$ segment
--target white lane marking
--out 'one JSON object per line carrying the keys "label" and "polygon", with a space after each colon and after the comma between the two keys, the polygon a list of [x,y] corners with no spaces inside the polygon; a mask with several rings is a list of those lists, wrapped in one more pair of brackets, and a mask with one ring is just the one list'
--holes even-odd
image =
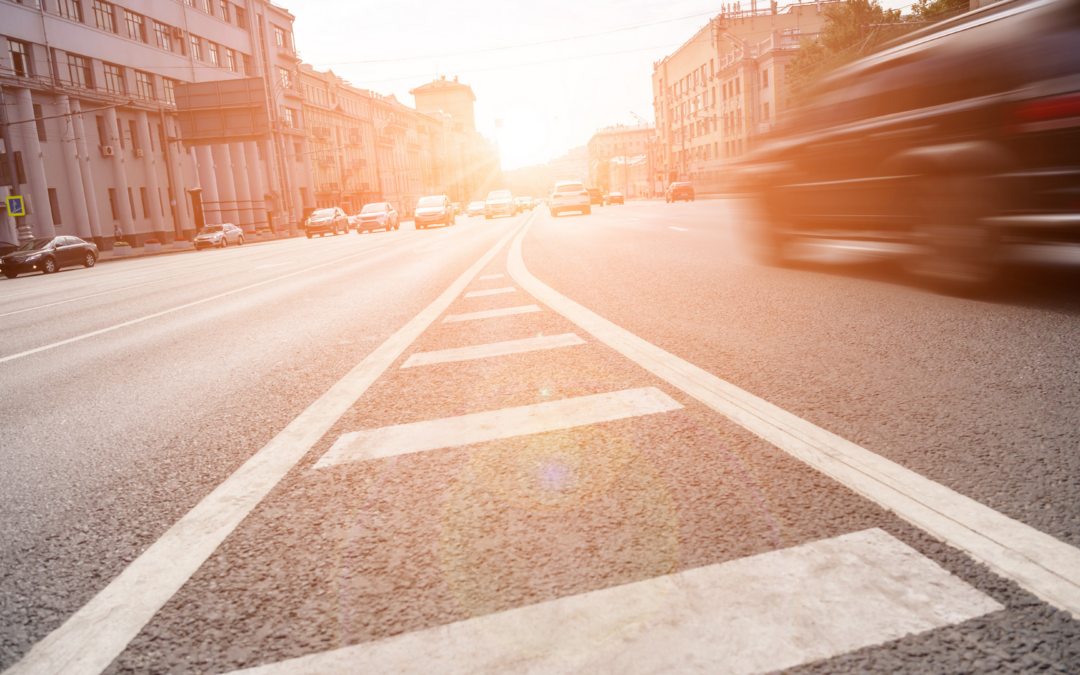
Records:
{"label": "white lane marking", "polygon": [[3,363],[110,332],[149,320],[231,295],[242,292],[329,265],[338,264],[342,261],[393,245],[389,243],[384,245],[341,257],[332,261],[308,267],[302,270],[276,277],[178,306],[118,324],[39,347],[0,358],[0,363]]}
{"label": "white lane marking", "polygon": [[189,277],[191,274],[183,274],[132,285],[77,297],[66,300],[58,301],[51,303],[0,314],[0,318],[26,312],[34,311],[67,303],[82,300],[131,289],[184,277]]}
{"label": "white lane marking", "polygon": [[284,262],[282,263],[274,263],[262,265],[251,269],[250,271],[280,266],[291,265],[293,263]]}
{"label": "white lane marking", "polygon": [[433,302],[363,360],[174,525],[90,601],[34,647],[4,675],[98,675],[119,655],[154,615],[181,588],[240,522],[423,331],[456,300],[463,289],[527,221],[517,225]]}
{"label": "white lane marking", "polygon": [[499,317],[541,311],[537,305],[512,307],[474,312],[456,315],[449,315],[444,318],[443,323],[468,321],[495,317]]}
{"label": "white lane marking", "polygon": [[794,415],[706,371],[663,350],[585,308],[537,280],[525,267],[521,254],[521,242],[528,229],[527,225],[511,245],[507,271],[527,292],[642,367],[802,461],[945,542],[964,551],[1051,604],[1080,618],[1080,550],[939,484]]}
{"label": "white lane marking", "polygon": [[648,387],[602,394],[590,395],[472,414],[348,433],[341,436],[313,467],[319,469],[344,463],[360,462],[379,458],[468,445],[506,438],[535,434],[675,410],[684,407],[659,389]]}
{"label": "white lane marking", "polygon": [[680,231],[689,231],[685,228],[682,228],[673,226],[669,226],[669,229]]}
{"label": "white lane marking", "polygon": [[434,351],[413,353],[400,368],[406,368],[448,362],[454,362],[564,347],[585,344],[585,341],[572,333],[529,338]]}
{"label": "white lane marking", "polygon": [[739,675],[778,671],[982,616],[1004,608],[880,529],[870,530],[537,604],[240,671],[232,675],[349,675],[353,673],[393,673],[401,675],[496,673],[615,673],[631,675],[675,672],[716,673]]}
{"label": "white lane marking", "polygon": [[502,274],[491,274],[489,275],[484,275],[477,278],[482,281],[484,280],[488,280],[502,278],[505,276]]}
{"label": "white lane marking", "polygon": [[466,298],[478,297],[497,294],[514,292],[517,290],[513,287],[507,287],[503,288],[468,292],[463,296]]}

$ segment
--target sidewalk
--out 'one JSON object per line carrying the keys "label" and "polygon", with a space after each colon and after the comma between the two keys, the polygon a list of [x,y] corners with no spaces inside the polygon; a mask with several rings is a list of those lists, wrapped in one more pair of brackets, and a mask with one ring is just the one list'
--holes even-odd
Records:
{"label": "sidewalk", "polygon": [[[197,252],[193,245],[180,249],[174,249],[171,244],[162,244],[162,251],[148,252],[143,248],[133,248],[131,254],[119,256],[112,251],[99,251],[98,264],[102,263],[121,260],[136,259],[165,255]],[[252,240],[245,239],[243,246],[247,246],[303,237],[303,234],[292,237],[287,235],[275,237],[262,237]]]}

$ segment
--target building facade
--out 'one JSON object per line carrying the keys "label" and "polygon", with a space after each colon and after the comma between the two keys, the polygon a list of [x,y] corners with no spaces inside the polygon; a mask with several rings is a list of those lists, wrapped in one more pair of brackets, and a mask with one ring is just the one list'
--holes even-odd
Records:
{"label": "building facade", "polygon": [[606,191],[613,189],[608,185],[609,177],[609,164],[612,159],[618,157],[623,161],[627,158],[645,153],[650,145],[655,130],[652,125],[642,125],[631,126],[617,125],[598,130],[590,139],[588,143],[589,178],[588,185]]}
{"label": "building facade", "polygon": [[[551,171],[553,183],[563,181],[579,181],[585,185],[589,180],[589,146],[581,146],[571,149],[561,157],[548,161],[547,165]],[[545,195],[552,189],[553,185],[545,191]]]}
{"label": "building facade", "polygon": [[769,133],[787,107],[786,72],[803,39],[816,37],[824,21],[823,3],[792,4],[780,10],[775,3],[760,11],[754,2],[745,11],[738,3],[728,6],[674,53],[655,63],[652,79],[655,120],[657,124],[656,174],[663,181],[691,180],[701,192],[723,189],[724,165],[747,154],[761,137]]}
{"label": "building facade", "polygon": [[[108,250],[118,229],[133,246],[153,237],[165,243],[180,235],[190,238],[200,217],[209,223],[232,222],[249,232],[268,227],[294,229],[303,211],[302,189],[311,181],[307,163],[287,156],[306,151],[304,134],[289,133],[300,114],[288,120],[298,61],[292,39],[292,14],[263,0],[128,0],[116,4],[102,0],[46,0],[36,5],[0,0],[0,76],[9,148],[2,149],[15,155],[15,186],[5,170],[3,192],[27,196],[29,211],[18,231],[6,212],[1,223],[5,240],[68,234],[91,240]],[[188,147],[181,141],[175,103],[179,84],[264,76],[274,135],[262,141]]]}

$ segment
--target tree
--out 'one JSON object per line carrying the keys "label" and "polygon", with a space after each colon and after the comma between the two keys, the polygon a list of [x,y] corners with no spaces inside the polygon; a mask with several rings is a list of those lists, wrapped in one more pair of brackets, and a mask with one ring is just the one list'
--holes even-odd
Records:
{"label": "tree", "polygon": [[960,14],[969,11],[969,0],[918,0],[911,7],[910,19],[922,22],[937,22]]}

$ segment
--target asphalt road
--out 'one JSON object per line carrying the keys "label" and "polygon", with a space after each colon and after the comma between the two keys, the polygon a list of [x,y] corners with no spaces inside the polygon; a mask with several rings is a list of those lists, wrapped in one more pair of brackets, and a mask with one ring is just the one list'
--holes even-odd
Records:
{"label": "asphalt road", "polygon": [[1080,624],[1064,609],[1080,610],[1080,506],[1075,497],[1080,476],[1080,291],[1072,272],[1015,274],[1004,290],[975,301],[922,290],[883,264],[774,269],[752,263],[740,233],[753,214],[736,200],[634,203],[554,218],[544,211],[498,220],[460,218],[452,228],[270,242],[223,250],[125,261],[0,282],[3,455],[0,489],[0,669],[28,672],[224,672],[264,665],[277,672],[606,672],[1080,672]]}

